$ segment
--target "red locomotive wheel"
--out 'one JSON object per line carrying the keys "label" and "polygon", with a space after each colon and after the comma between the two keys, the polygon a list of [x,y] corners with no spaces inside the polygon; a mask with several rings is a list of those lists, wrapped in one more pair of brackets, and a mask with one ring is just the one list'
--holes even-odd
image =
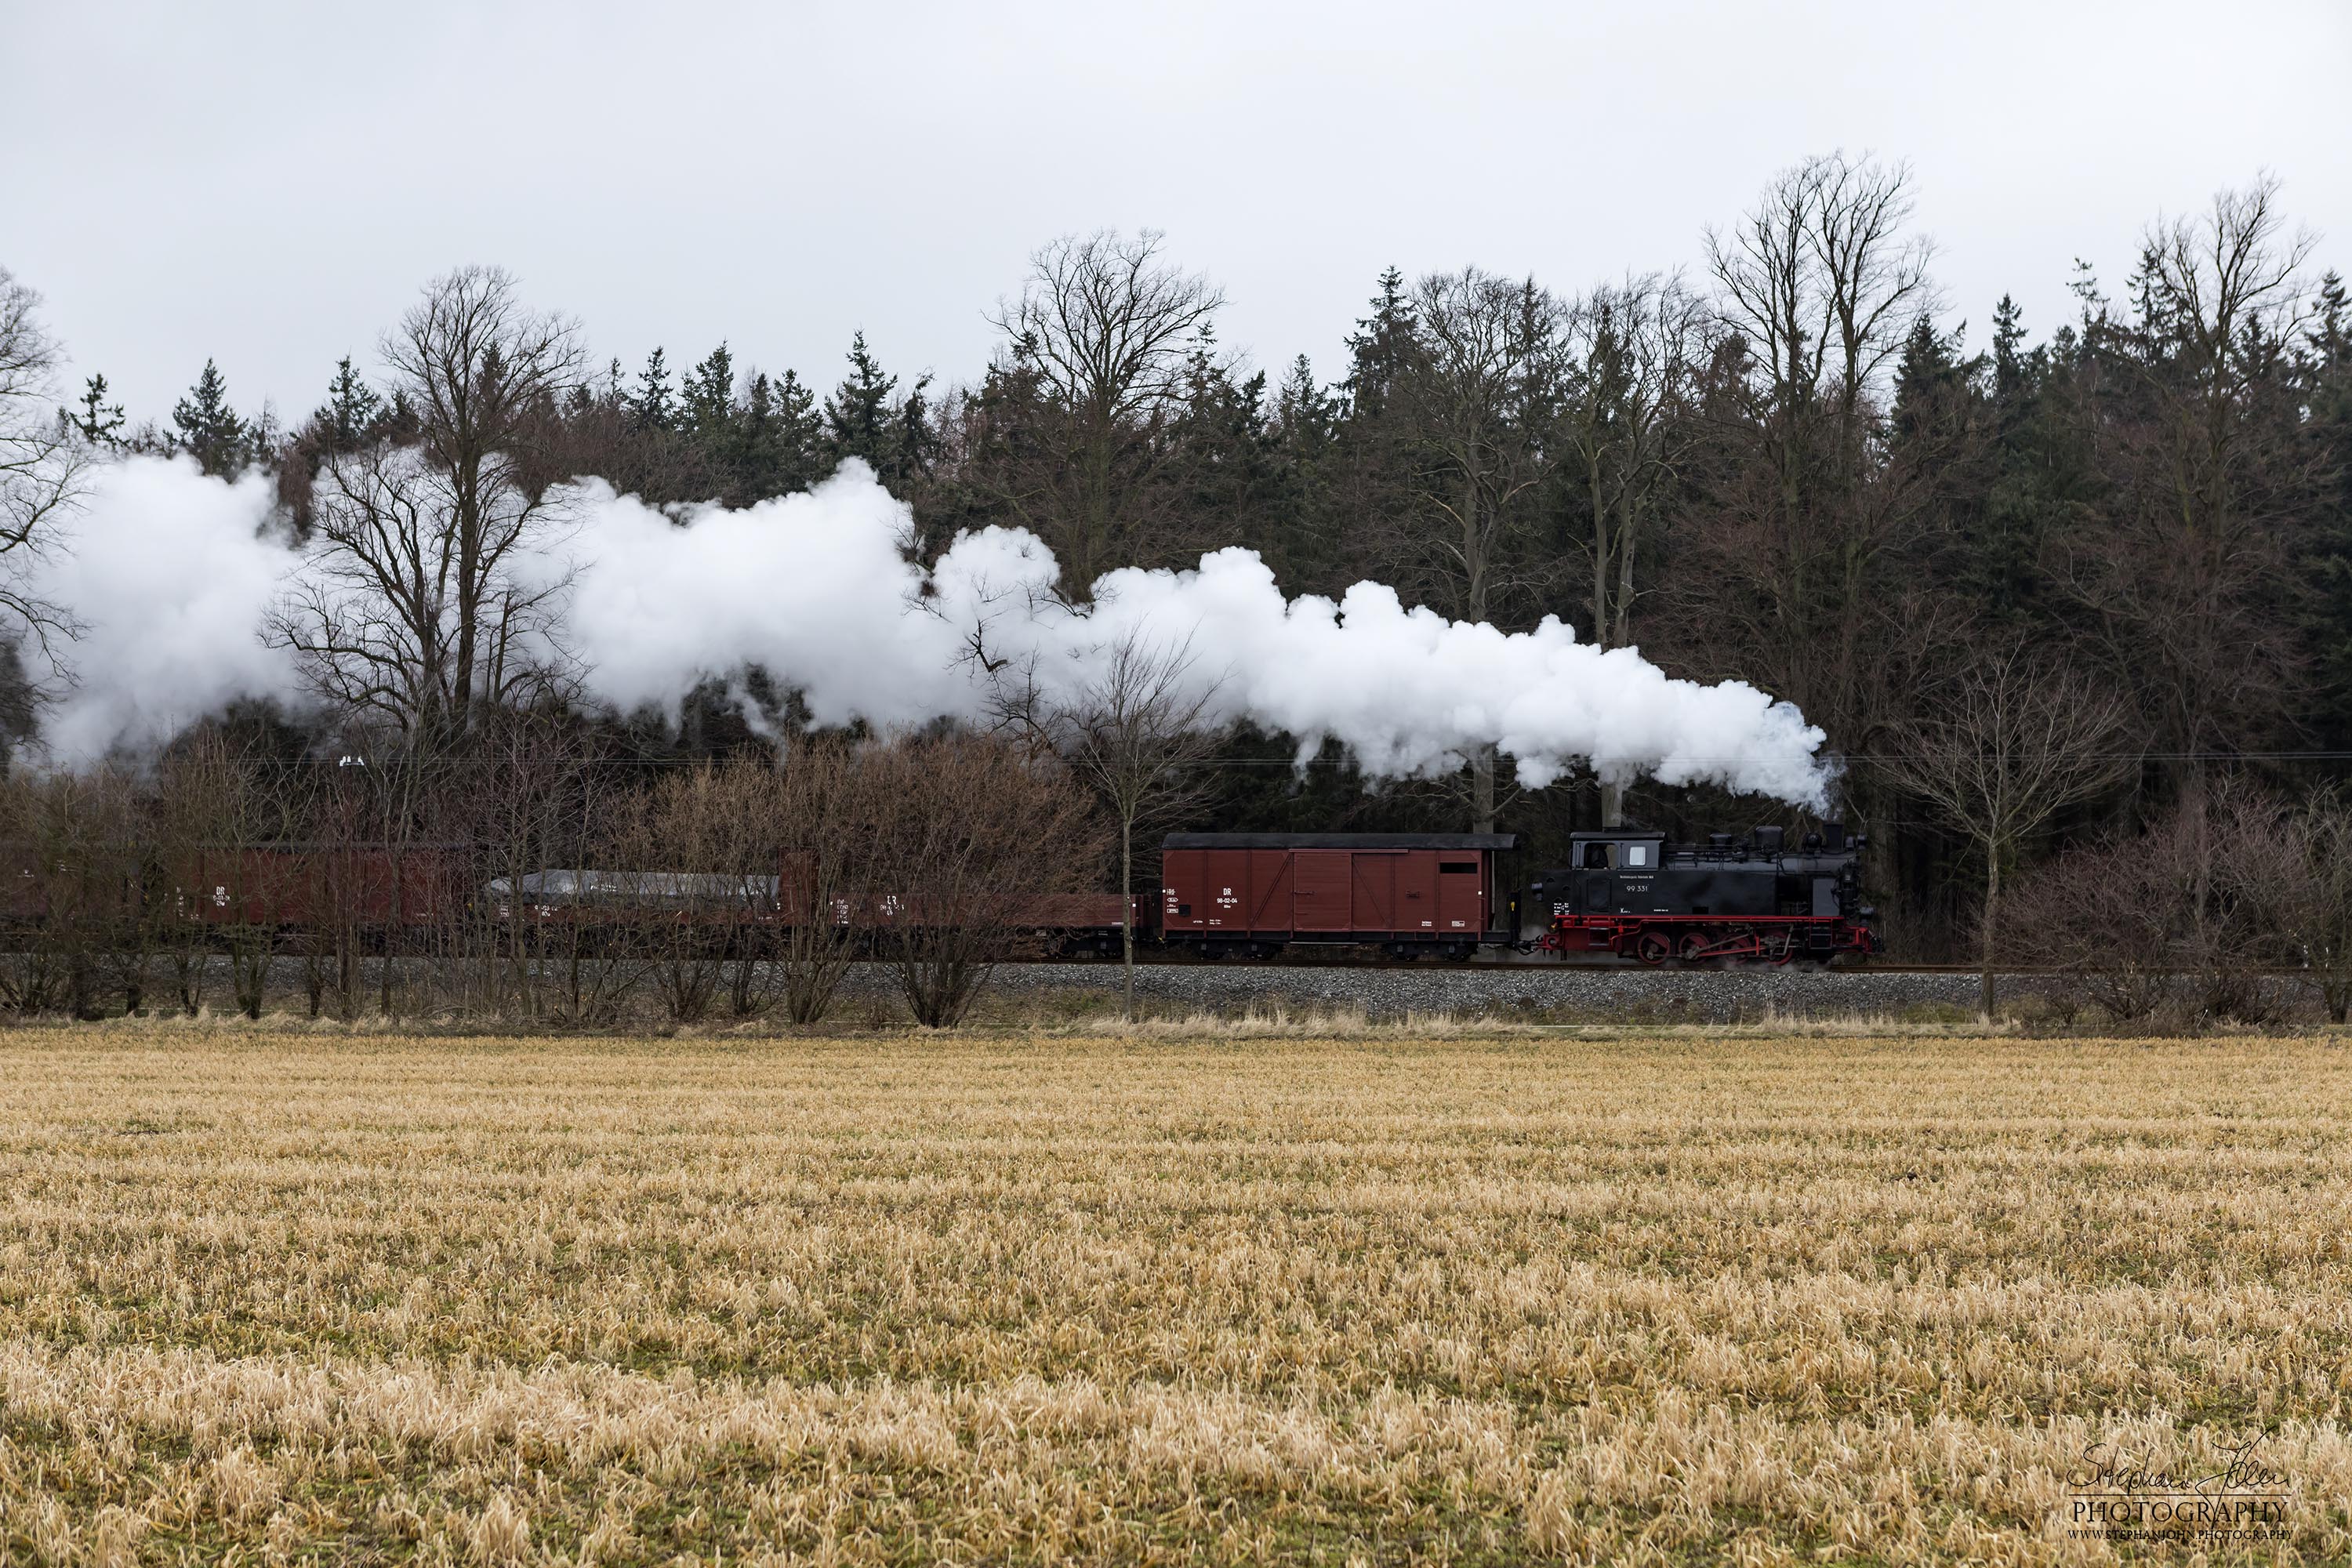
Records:
{"label": "red locomotive wheel", "polygon": [[1636,942],[1636,955],[1643,963],[1655,966],[1664,962],[1673,952],[1673,944],[1665,933],[1654,931],[1645,931],[1639,935]]}
{"label": "red locomotive wheel", "polygon": [[1676,955],[1681,962],[1689,963],[1697,961],[1699,954],[1714,941],[1712,933],[1694,931],[1684,935],[1677,947]]}

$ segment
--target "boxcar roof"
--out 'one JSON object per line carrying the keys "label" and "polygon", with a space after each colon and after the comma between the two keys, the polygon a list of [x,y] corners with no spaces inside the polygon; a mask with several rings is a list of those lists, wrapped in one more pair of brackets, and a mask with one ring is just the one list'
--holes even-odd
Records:
{"label": "boxcar roof", "polygon": [[1342,834],[1211,833],[1170,833],[1163,842],[1163,849],[1261,848],[1396,850],[1508,850],[1516,847],[1516,834],[1419,834],[1397,833]]}

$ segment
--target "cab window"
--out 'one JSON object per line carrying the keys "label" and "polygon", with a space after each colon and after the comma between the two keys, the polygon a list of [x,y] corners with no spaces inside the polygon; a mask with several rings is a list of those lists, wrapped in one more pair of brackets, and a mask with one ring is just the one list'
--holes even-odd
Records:
{"label": "cab window", "polygon": [[1584,847],[1583,869],[1591,870],[1611,869],[1612,863],[1612,851],[1613,846],[1600,842],[1589,842]]}
{"label": "cab window", "polygon": [[1645,844],[1629,844],[1622,846],[1622,865],[1630,868],[1643,868],[1649,865],[1649,846]]}

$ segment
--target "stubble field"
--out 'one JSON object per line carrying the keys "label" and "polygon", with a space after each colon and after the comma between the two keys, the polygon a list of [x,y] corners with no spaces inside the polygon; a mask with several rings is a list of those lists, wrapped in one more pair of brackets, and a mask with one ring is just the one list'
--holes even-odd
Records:
{"label": "stubble field", "polygon": [[621,1043],[252,1036],[194,1029],[0,1035],[0,1560],[40,1562],[2099,1562],[2173,1549],[2069,1533],[2087,1448],[2203,1479],[2251,1443],[2292,1538],[2200,1542],[2212,1560],[2339,1561],[2351,1554],[2352,1052],[2323,1039],[2132,1042],[1833,1038],[1066,1039],[1026,1037]]}

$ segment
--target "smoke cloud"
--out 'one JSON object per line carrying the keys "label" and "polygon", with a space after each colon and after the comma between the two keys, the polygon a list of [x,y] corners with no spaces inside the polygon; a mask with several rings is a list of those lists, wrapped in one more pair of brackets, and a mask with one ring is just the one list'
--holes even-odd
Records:
{"label": "smoke cloud", "polygon": [[43,718],[40,740],[51,763],[69,768],[87,765],[117,750],[152,751],[186,726],[243,697],[286,698],[296,691],[295,671],[282,654],[264,647],[258,634],[267,608],[299,559],[272,525],[273,486],[258,474],[231,483],[205,477],[192,459],[138,457],[100,468],[62,535],[28,567],[28,586],[37,596],[65,607],[81,626],[79,637],[26,650],[28,672],[58,698]]}
{"label": "smoke cloud", "polygon": [[1583,759],[1618,783],[1646,775],[1672,784],[1709,782],[1817,807],[1827,798],[1822,731],[1749,685],[1672,679],[1633,649],[1601,650],[1553,617],[1530,633],[1509,634],[1404,605],[1391,587],[1360,582],[1337,602],[1312,595],[1287,600],[1255,552],[1229,547],[1186,572],[1117,570],[1096,583],[1091,610],[1074,613],[1054,595],[1059,572],[1050,551],[1026,531],[992,528],[961,536],[928,574],[901,556],[911,518],[858,464],[809,492],[738,510],[701,506],[671,517],[593,480],[579,489],[572,553],[579,571],[570,637],[590,667],[590,689],[617,706],[671,701],[702,679],[726,680],[755,663],[800,688],[820,722],[861,717],[882,726],[979,713],[983,697],[966,656],[976,631],[989,657],[1033,668],[1047,696],[1072,700],[1100,672],[1103,653],[1133,635],[1150,647],[1183,650],[1215,713],[1296,736],[1302,759],[1336,739],[1375,777],[1432,776],[1454,770],[1488,743],[1511,756],[1520,783],[1540,788]]}
{"label": "smoke cloud", "polygon": [[[1334,739],[1373,777],[1436,776],[1491,744],[1509,756],[1523,784],[1546,785],[1581,759],[1619,783],[1645,775],[1671,784],[1708,782],[1816,807],[1827,798],[1821,733],[1792,707],[1738,681],[1707,685],[1670,678],[1634,651],[1584,645],[1557,618],[1517,635],[1405,606],[1391,587],[1360,582],[1339,599],[1286,596],[1255,552],[1226,548],[1184,572],[1120,569],[1100,579],[1084,613],[1060,603],[1053,554],[1026,531],[992,528],[961,536],[929,572],[904,556],[911,515],[854,461],[814,490],[744,508],[657,509],[585,479],[562,498],[568,526],[528,569],[550,579],[571,575],[563,632],[593,697],[623,710],[676,704],[706,679],[740,692],[743,671],[755,665],[800,692],[816,721],[894,727],[983,714],[987,695],[969,654],[974,646],[1031,671],[1048,698],[1073,699],[1100,674],[1106,651],[1132,637],[1159,649],[1182,648],[1214,715],[1289,733],[1304,759]],[[49,749],[67,763],[154,743],[238,696],[290,696],[296,671],[259,637],[268,606],[300,569],[300,555],[272,531],[267,483],[207,479],[184,460],[136,458],[110,467],[94,488],[71,545],[40,568],[39,591],[73,609],[89,629],[67,654],[78,682],[45,726]]]}

